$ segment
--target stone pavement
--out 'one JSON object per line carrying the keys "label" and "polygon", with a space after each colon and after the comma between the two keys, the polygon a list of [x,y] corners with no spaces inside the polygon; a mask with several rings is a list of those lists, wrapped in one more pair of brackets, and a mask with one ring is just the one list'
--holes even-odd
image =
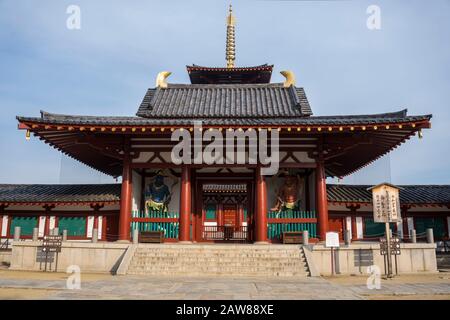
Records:
{"label": "stone pavement", "polygon": [[[416,295],[421,297],[439,295],[443,298],[450,298],[450,280],[445,279],[428,282],[400,283],[383,280],[381,290],[368,290],[365,284],[365,279],[361,277],[358,281],[351,281],[347,282],[345,278],[336,281],[332,279],[316,278],[203,278],[161,278],[141,276],[106,276],[82,281],[80,290],[72,290],[66,289],[66,282],[60,273],[58,279],[42,279],[30,277],[0,277],[0,297],[4,299],[22,297],[26,299],[34,297],[29,293],[35,290],[45,291],[45,295],[40,294],[39,298],[52,299],[195,299],[258,299],[267,300],[286,299],[290,300],[313,299],[369,299],[372,295],[378,297],[385,295],[398,297]],[[9,297],[11,290],[15,293]]]}

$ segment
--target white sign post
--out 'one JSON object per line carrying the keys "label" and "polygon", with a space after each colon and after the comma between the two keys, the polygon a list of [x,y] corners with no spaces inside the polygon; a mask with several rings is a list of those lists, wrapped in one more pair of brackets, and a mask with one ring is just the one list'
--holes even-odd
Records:
{"label": "white sign post", "polygon": [[392,277],[392,266],[390,230],[390,222],[402,222],[401,215],[399,193],[399,188],[393,185],[387,183],[383,183],[368,189],[372,191],[374,222],[377,223],[385,223],[385,234],[387,246],[387,264],[386,273],[388,278]]}
{"label": "white sign post", "polygon": [[338,248],[339,246],[339,234],[336,232],[327,232],[326,234],[326,238],[325,245],[327,248],[331,248],[331,272],[333,276],[335,273],[334,259],[335,260],[334,248]]}

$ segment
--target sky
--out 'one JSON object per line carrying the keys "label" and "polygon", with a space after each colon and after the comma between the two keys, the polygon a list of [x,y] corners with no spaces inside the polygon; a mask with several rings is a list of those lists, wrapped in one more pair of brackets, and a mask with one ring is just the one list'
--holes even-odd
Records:
{"label": "sky", "polygon": [[[147,89],[154,86],[156,74],[164,70],[173,71],[169,81],[175,83],[189,83],[185,66],[192,63],[209,66],[225,66],[225,22],[229,1],[193,0],[136,0],[132,1],[114,0],[0,0],[0,183],[94,183],[115,181],[61,154],[38,139],[25,140],[25,132],[17,130],[16,115],[39,116],[40,109],[55,113],[94,115],[134,115]],[[408,109],[409,114],[433,114],[431,130],[425,130],[423,139],[413,138],[380,160],[341,181],[345,183],[375,184],[384,181],[400,184],[450,184],[450,129],[450,0],[388,0],[306,1],[234,0],[233,5],[237,21],[236,32],[236,66],[251,66],[266,63],[275,65],[272,82],[282,82],[281,70],[294,70],[298,86],[304,87],[315,115],[372,114]],[[70,5],[77,5],[81,11],[80,29],[67,29],[69,15],[66,11]],[[369,5],[377,5],[380,9],[380,29],[371,30],[367,26]]]}

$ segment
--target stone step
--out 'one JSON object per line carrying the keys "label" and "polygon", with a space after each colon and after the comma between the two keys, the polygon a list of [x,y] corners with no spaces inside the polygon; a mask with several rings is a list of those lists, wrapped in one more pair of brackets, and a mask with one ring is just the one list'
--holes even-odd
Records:
{"label": "stone step", "polygon": [[279,260],[275,259],[260,259],[255,260],[249,259],[234,259],[230,260],[216,259],[185,259],[167,258],[162,259],[133,259],[133,262],[138,262],[147,263],[150,261],[161,263],[174,264],[178,264],[182,262],[184,263],[191,264],[200,265],[212,263],[222,264],[226,265],[227,264],[237,264],[241,265],[247,263],[251,265],[253,263],[258,263],[266,265],[276,264],[277,265],[281,265],[288,264],[286,265],[297,264],[305,264],[306,262],[300,259]]}
{"label": "stone step", "polygon": [[217,277],[231,277],[235,278],[240,277],[244,278],[246,277],[250,278],[255,277],[290,277],[288,278],[295,277],[308,277],[309,275],[305,273],[288,273],[266,274],[257,273],[239,274],[232,274],[220,272],[214,273],[200,273],[190,272],[182,273],[180,272],[174,275],[173,273],[165,273],[157,272],[159,273],[139,272],[130,272],[127,274],[134,275],[159,276],[182,277],[210,277],[208,276]]}
{"label": "stone step", "polygon": [[299,257],[280,258],[276,257],[234,257],[206,256],[146,256],[138,255],[134,257],[137,259],[146,260],[150,259],[155,260],[171,260],[182,261],[180,260],[187,261],[214,261],[218,260],[223,261],[248,260],[271,261],[304,261],[304,259]]}
{"label": "stone step", "polygon": [[282,267],[276,266],[258,266],[251,268],[248,266],[231,266],[226,268],[223,266],[215,266],[211,265],[205,266],[192,266],[180,267],[176,266],[174,267],[157,265],[156,267],[152,267],[145,265],[130,265],[131,269],[150,270],[170,270],[174,271],[179,270],[216,270],[214,269],[223,270],[234,271],[238,272],[239,271],[244,272],[250,270],[255,271],[253,270],[267,271],[282,270],[280,271],[287,270],[296,270],[294,271],[303,270],[307,270],[307,266],[286,266]]}
{"label": "stone step", "polygon": [[230,255],[196,255],[174,254],[170,255],[166,254],[147,254],[137,253],[135,256],[138,258],[148,259],[163,258],[167,258],[190,259],[205,259],[203,260],[212,259],[281,259],[279,260],[288,259],[302,259],[302,256],[273,256],[269,255],[259,256],[252,256]]}
{"label": "stone step", "polygon": [[168,274],[177,275],[183,273],[194,273],[207,275],[211,273],[221,273],[233,275],[241,275],[245,274],[250,275],[248,274],[257,275],[257,274],[264,275],[273,275],[290,273],[291,274],[295,273],[296,274],[303,274],[308,275],[307,270],[303,269],[304,270],[299,269],[293,270],[261,270],[257,269],[253,270],[243,270],[215,269],[209,270],[205,269],[203,270],[181,269],[182,270],[175,269],[171,270],[149,269],[144,268],[140,269],[135,268],[128,272],[133,274],[137,273],[160,274]]}
{"label": "stone step", "polygon": [[156,245],[144,246],[140,245],[136,250],[129,264],[127,273],[138,275],[197,276],[212,276],[216,275],[231,276],[283,276],[290,277],[299,276],[304,277],[309,275],[309,270],[301,246],[274,246],[222,245],[218,246],[190,245],[180,246],[168,245]]}

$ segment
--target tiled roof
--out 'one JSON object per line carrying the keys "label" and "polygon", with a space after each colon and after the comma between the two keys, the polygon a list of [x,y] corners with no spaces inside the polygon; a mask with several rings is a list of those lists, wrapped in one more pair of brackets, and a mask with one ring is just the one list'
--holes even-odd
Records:
{"label": "tiled roof", "polygon": [[193,125],[193,121],[202,121],[203,125],[246,126],[294,126],[298,125],[311,126],[367,125],[386,124],[391,124],[427,120],[431,120],[431,115],[407,116],[406,109],[398,112],[368,115],[326,116],[319,116],[301,117],[299,116],[283,117],[212,117],[208,115],[188,118],[175,116],[171,118],[147,118],[137,117],[95,116],[64,115],[41,112],[41,117],[25,117],[17,116],[18,122],[33,122],[47,124],[77,125],[142,126],[184,126]]}
{"label": "tiled roof", "polygon": [[245,184],[203,184],[203,191],[206,192],[210,193],[219,192],[229,193],[234,192],[232,193],[241,192],[246,192],[247,190],[247,185]]}
{"label": "tiled roof", "polygon": [[[44,203],[61,202],[71,203],[110,202],[116,202],[120,201],[121,184],[87,184],[31,185],[6,184],[0,184],[0,203],[22,203],[26,202],[37,203]],[[435,204],[450,205],[450,185],[400,185],[400,200],[402,204],[429,205]],[[332,202],[353,203],[372,203],[371,191],[367,190],[371,185],[345,185],[327,184],[328,201]],[[246,184],[204,184],[202,189],[206,192],[246,192]]]}
{"label": "tiled roof", "polygon": [[[429,204],[433,204],[450,205],[450,185],[400,185],[400,202],[403,204],[420,204],[424,205]],[[341,185],[329,184],[327,187],[328,200],[334,202],[343,202],[372,203],[372,192],[366,189],[373,187],[368,185]]]}
{"label": "tiled roof", "polygon": [[65,203],[80,203],[103,202],[120,202],[121,184],[53,184],[49,185],[43,184],[0,184],[0,203],[22,203],[26,202],[39,203],[56,203],[60,202]]}
{"label": "tiled roof", "polygon": [[141,117],[152,118],[226,118],[232,119],[241,118],[247,119],[252,118],[297,117],[310,116],[312,112],[303,89],[294,87],[285,88],[281,82],[273,84],[224,84],[220,85],[190,84],[169,84],[167,89],[157,88],[148,90],[136,114]]}

